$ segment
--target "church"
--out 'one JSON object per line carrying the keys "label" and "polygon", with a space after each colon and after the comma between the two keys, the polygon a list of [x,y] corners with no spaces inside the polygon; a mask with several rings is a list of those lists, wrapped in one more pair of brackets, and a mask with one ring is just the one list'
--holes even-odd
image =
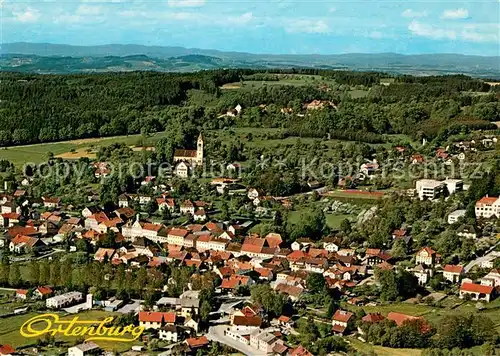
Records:
{"label": "church", "polygon": [[190,170],[197,166],[203,164],[203,147],[204,143],[203,138],[201,132],[197,141],[197,150],[192,150],[178,149],[174,152],[174,156],[173,160],[175,165],[174,172],[175,175],[184,178],[188,176]]}

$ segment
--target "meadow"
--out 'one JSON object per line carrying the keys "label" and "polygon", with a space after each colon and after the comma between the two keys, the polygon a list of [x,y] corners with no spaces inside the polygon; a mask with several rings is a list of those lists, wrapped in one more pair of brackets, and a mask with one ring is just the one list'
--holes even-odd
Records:
{"label": "meadow", "polygon": [[134,150],[141,149],[141,146],[149,147],[154,145],[157,141],[165,136],[165,132],[160,132],[148,137],[140,135],[133,135],[98,138],[81,139],[75,140],[28,145],[7,147],[0,148],[0,159],[5,159],[17,166],[21,166],[27,162],[36,163],[40,163],[47,160],[49,154],[66,159],[78,159],[82,157],[95,158],[95,152],[99,146],[107,146],[116,143],[121,143],[133,147]]}

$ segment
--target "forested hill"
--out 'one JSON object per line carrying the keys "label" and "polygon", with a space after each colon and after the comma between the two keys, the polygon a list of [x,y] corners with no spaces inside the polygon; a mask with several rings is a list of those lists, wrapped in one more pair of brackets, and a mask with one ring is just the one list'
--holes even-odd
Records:
{"label": "forested hill", "polygon": [[78,73],[92,71],[102,72],[107,71],[123,71],[146,70],[170,72],[184,72],[205,69],[228,68],[273,68],[312,67],[326,69],[342,69],[385,72],[416,75],[467,74],[475,77],[492,78],[500,78],[500,57],[490,57],[449,54],[404,55],[392,53],[368,54],[314,55],[284,55],[256,54],[237,52],[227,52],[194,48],[127,45],[80,46],[27,43],[10,43],[1,45],[0,69],[13,71],[47,73]]}
{"label": "forested hill", "polygon": [[[50,75],[11,73],[0,73],[0,145],[4,146],[90,137],[109,136],[172,130],[171,141],[184,140],[202,130],[235,126],[254,127],[281,127],[287,135],[323,138],[327,136],[373,143],[384,142],[384,134],[404,134],[419,140],[424,137],[438,140],[450,134],[475,129],[496,129],[494,122],[500,121],[500,86],[491,86],[486,82],[461,75],[428,77],[396,76],[372,72],[368,73],[311,69],[263,71],[240,69],[236,70],[217,70],[183,74],[150,72]],[[329,103],[319,110],[307,110],[304,105],[315,100]],[[243,107],[242,114],[233,117],[224,114],[238,104]],[[192,57],[194,63],[200,58]]]}

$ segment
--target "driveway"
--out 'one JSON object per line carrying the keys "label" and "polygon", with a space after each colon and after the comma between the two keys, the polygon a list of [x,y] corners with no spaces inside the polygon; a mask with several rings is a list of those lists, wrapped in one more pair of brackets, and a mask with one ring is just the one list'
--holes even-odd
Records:
{"label": "driveway", "polygon": [[500,245],[500,241],[499,241],[489,249],[487,253],[483,256],[479,257],[472,261],[467,264],[464,269],[465,273],[468,273],[473,267],[489,260],[493,257],[498,256],[496,257],[500,257],[500,252],[496,251],[495,250],[496,247]]}

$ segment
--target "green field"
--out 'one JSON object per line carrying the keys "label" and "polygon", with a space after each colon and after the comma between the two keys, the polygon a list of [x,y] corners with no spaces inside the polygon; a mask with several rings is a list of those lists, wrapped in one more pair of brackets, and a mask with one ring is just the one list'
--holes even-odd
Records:
{"label": "green field", "polygon": [[[166,134],[162,132],[149,137],[144,137],[141,135],[134,135],[113,137],[85,139],[29,145],[0,148],[0,159],[8,160],[18,166],[21,166],[27,162],[40,163],[47,160],[49,152],[54,154],[55,156],[67,153],[67,158],[72,158],[71,150],[84,151],[87,149],[96,149],[100,146],[107,146],[116,143],[122,143],[126,145],[133,146],[141,145],[148,146],[153,145]],[[79,154],[74,154],[74,159],[79,158]]]}
{"label": "green field", "polygon": [[225,84],[220,88],[227,90],[246,90],[260,88],[266,86],[289,85],[294,86],[317,85],[326,84],[326,85],[334,83],[333,81],[329,80],[324,80],[321,76],[317,75],[293,74],[287,74],[285,75],[281,75],[279,80],[254,80],[251,76],[240,82],[236,82]]}
{"label": "green field", "polygon": [[[500,332],[500,298],[495,299],[490,303],[483,303],[484,309],[479,311],[476,307],[476,302],[464,302],[458,298],[453,296],[448,296],[440,303],[441,307],[437,306],[432,306],[424,304],[417,304],[406,302],[399,303],[383,304],[372,307],[365,306],[359,307],[345,306],[353,311],[362,308],[366,313],[373,312],[379,312],[385,315],[392,311],[415,316],[422,316],[431,323],[435,324],[442,318],[447,315],[451,315],[457,313],[461,314],[474,313],[490,318],[493,322],[497,330]],[[459,304],[459,306],[455,308],[452,307]]]}
{"label": "green field", "polygon": [[[68,141],[46,143],[29,145],[5,147],[0,148],[0,159],[8,160],[19,167],[29,162],[34,163],[40,163],[47,160],[49,153],[59,156],[65,159],[77,159],[81,157],[85,157],[94,158],[96,150],[101,146],[106,146],[116,143],[122,143],[134,148],[134,150],[141,150],[141,147],[149,147],[154,146],[157,141],[165,137],[166,133],[160,132],[151,136],[145,137],[141,135],[134,135],[98,138],[80,139]],[[304,144],[312,144],[318,141],[327,147],[323,151],[326,156],[332,153],[336,144],[349,141],[331,140],[322,140],[318,138],[300,137],[273,138],[278,137],[285,131],[279,128],[233,128],[231,129],[212,130],[204,134],[210,137],[216,137],[222,141],[227,140],[239,139],[249,148],[278,148],[297,144],[299,141]],[[391,140],[409,140],[405,135],[392,135],[387,137]],[[382,146],[392,147],[393,143],[388,142],[384,144],[373,144],[372,146]],[[250,140],[247,138],[250,133],[254,137]],[[92,150],[89,154],[88,150]]]}
{"label": "green field", "polygon": [[[37,340],[23,337],[19,331],[23,323],[41,313],[29,312],[31,313],[0,319],[0,344],[6,343],[11,345],[16,348],[31,345],[35,345]],[[109,316],[118,315],[120,314],[94,310],[76,314],[72,314],[62,317],[62,319],[71,319],[77,315],[80,320],[101,320]],[[134,345],[140,344],[140,342],[123,342],[101,341],[95,341],[99,346],[106,350],[112,351],[123,352],[129,350]],[[56,341],[60,341],[64,343],[63,352],[68,347],[73,346],[77,340],[77,337],[72,337],[56,336]]]}
{"label": "green field", "polygon": [[375,346],[368,343],[364,343],[357,339],[349,338],[348,341],[351,346],[357,350],[361,352],[366,353],[375,352],[376,355],[381,356],[420,356],[423,351],[416,349],[397,349],[379,346]]}

